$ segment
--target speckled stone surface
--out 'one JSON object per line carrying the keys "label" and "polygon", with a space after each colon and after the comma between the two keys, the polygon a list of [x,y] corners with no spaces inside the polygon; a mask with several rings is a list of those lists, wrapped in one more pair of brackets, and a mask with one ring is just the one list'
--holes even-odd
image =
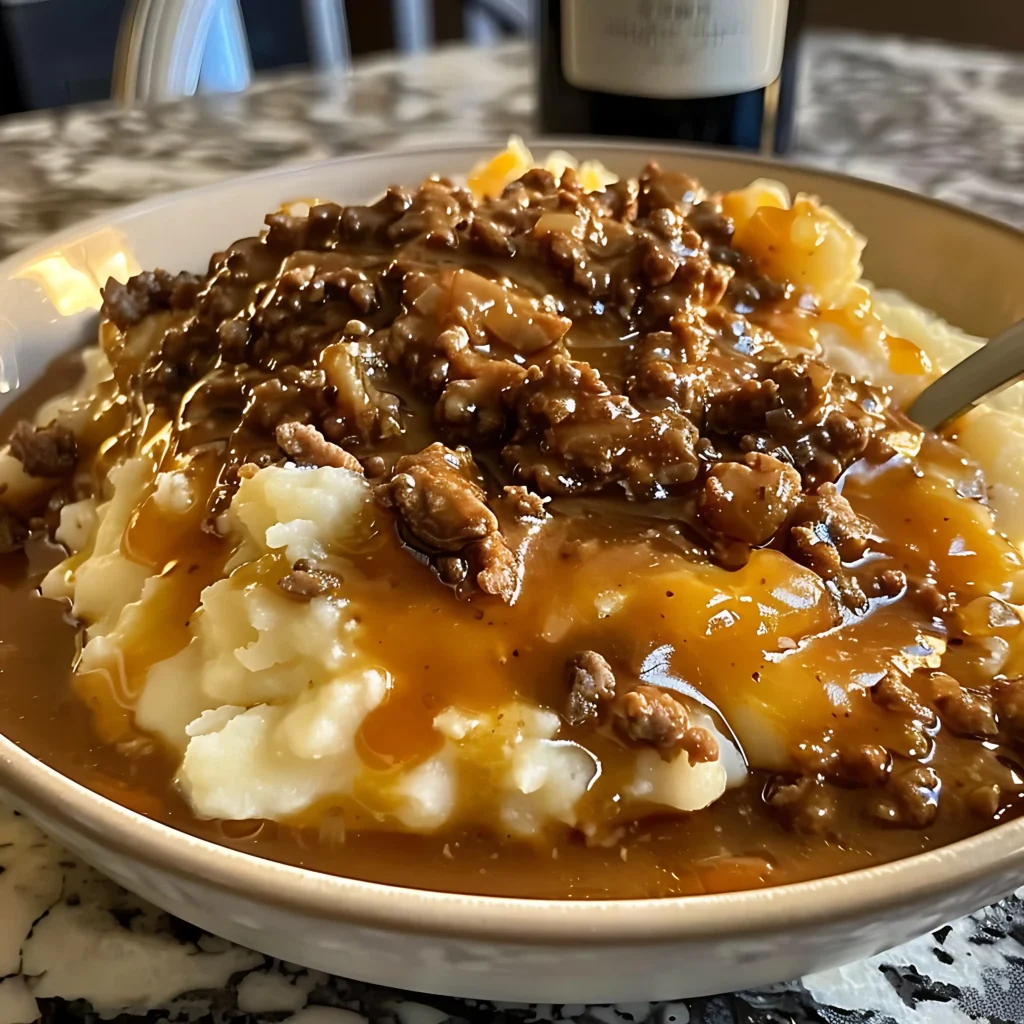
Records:
{"label": "speckled stone surface", "polygon": [[[0,807],[0,1024],[146,1016],[149,1022],[199,1020],[319,1024],[481,1022],[583,1021],[598,1024],[943,1024],[1024,1022],[1024,893],[871,960],[762,990],[661,1005],[538,1006],[473,1003],[387,991],[274,962],[170,919],[85,868],[14,813]],[[128,112],[99,107],[0,119],[0,257],[51,231],[114,205],[268,166],[410,143],[530,132],[533,107],[530,55],[521,45],[453,57],[445,50],[417,60],[366,65],[347,81],[295,76],[264,81],[245,96],[211,98]],[[813,35],[805,46],[796,159],[927,192],[1024,226],[1024,62],[1020,57],[848,35]]]}
{"label": "speckled stone surface", "polygon": [[[424,59],[368,63],[349,79],[319,79],[305,75],[264,79],[245,95],[207,98],[127,112],[103,105],[0,119],[0,257],[50,231],[118,204],[285,162],[297,162],[398,145],[530,133],[534,106],[532,54],[520,43],[494,50],[438,51]],[[851,35],[811,35],[802,53],[797,147],[791,158],[915,189],[1024,226],[1024,57],[1013,55]]]}

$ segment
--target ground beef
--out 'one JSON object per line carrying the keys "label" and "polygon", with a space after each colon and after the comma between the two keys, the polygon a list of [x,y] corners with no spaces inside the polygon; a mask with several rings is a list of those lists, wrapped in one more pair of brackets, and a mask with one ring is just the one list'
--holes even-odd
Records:
{"label": "ground beef", "polygon": [[[774,543],[817,571],[846,605],[862,610],[869,600],[847,564],[851,541],[840,499],[821,487],[883,436],[891,421],[884,396],[807,356],[792,359],[757,314],[785,310],[797,300],[792,286],[768,280],[732,245],[733,224],[690,176],[651,164],[637,177],[588,194],[575,173],[533,169],[495,198],[476,200],[468,190],[445,179],[429,179],[416,188],[393,187],[371,206],[314,205],[307,214],[269,214],[265,236],[242,239],[212,257],[206,276],[157,271],[106,287],[104,315],[129,334],[113,361],[120,380],[181,425],[181,449],[219,445],[229,454],[209,509],[211,521],[227,505],[244,464],[262,467],[290,457],[306,464],[372,467],[372,478],[387,482],[393,462],[432,440],[452,451],[469,445],[474,485],[495,496],[494,502],[457,500],[455,480],[425,488],[418,469],[397,473],[386,488],[404,535],[461,592],[516,593],[527,529],[548,518],[542,499],[579,495],[620,495],[635,502],[682,497],[687,531],[693,526],[712,558],[729,567],[744,563],[751,545]],[[152,352],[132,339],[131,328],[149,315],[166,309],[181,310]],[[864,582],[871,597],[889,598],[902,590],[893,573]],[[605,338],[589,362],[575,343],[590,330]],[[815,496],[796,502],[798,473]],[[429,513],[423,502],[444,493]]]}
{"label": "ground beef", "polygon": [[891,777],[883,791],[873,798],[870,805],[870,813],[875,820],[885,824],[911,828],[923,828],[933,823],[937,815],[941,785],[939,777],[933,768],[922,765],[914,765]]}
{"label": "ground beef", "polygon": [[1010,738],[1018,740],[1024,739],[1024,678],[1020,676],[997,681],[993,686],[993,697],[1001,731]]}
{"label": "ground beef", "polygon": [[474,203],[472,195],[465,187],[457,186],[445,179],[429,179],[418,188],[408,206],[387,228],[387,238],[393,242],[408,242],[415,239],[422,239],[428,246],[438,248],[455,248],[459,243],[459,231],[469,227],[474,214]]}
{"label": "ground beef", "polygon": [[705,728],[692,724],[687,708],[669,692],[650,685],[641,684],[616,696],[609,705],[610,718],[615,732],[624,740],[634,745],[654,747],[665,761],[672,761],[685,750],[691,765],[717,760],[720,746],[714,736]]}
{"label": "ground beef", "polygon": [[886,406],[883,392],[855,383],[845,375],[835,372],[826,364],[808,356],[794,360],[781,360],[768,375],[778,388],[775,406],[766,416],[765,425],[773,437],[786,442],[807,482],[834,481],[848,465],[863,454],[873,434],[886,425],[879,412]]}
{"label": "ground beef", "polygon": [[567,695],[563,716],[572,727],[608,727],[621,740],[633,746],[650,746],[665,760],[670,762],[685,751],[690,765],[717,760],[719,753],[719,743],[710,731],[693,723],[688,708],[669,691],[643,683],[631,683],[625,687],[619,685],[614,671],[605,657],[590,649],[574,655],[566,664]]}
{"label": "ground beef", "polygon": [[283,451],[301,465],[341,468],[353,471],[362,475],[362,466],[356,458],[341,447],[326,440],[315,427],[297,422],[289,422],[278,425],[275,435],[278,444]]}
{"label": "ground beef", "polygon": [[[792,503],[793,465],[809,486],[834,477],[886,423],[884,398],[807,357],[789,361],[770,333],[752,323],[754,311],[789,301],[787,287],[766,280],[731,249],[732,224],[689,176],[650,164],[640,176],[588,194],[573,172],[529,171],[497,198],[480,201],[451,181],[433,178],[415,189],[391,188],[372,206],[314,205],[306,216],[281,212],[266,217],[266,237],[243,239],[213,257],[206,277],[158,271],[107,287],[104,314],[124,330],[161,308],[189,313],[165,332],[155,353],[132,351],[142,366],[129,370],[144,399],[182,418],[183,448],[222,443],[230,453],[210,514],[225,507],[243,462],[259,466],[281,460],[277,430],[295,422],[322,435],[322,442],[286,440],[286,453],[305,462],[356,466],[411,429],[416,437],[469,446],[487,471],[491,494],[510,482],[529,485],[534,497],[618,493],[639,502],[703,489],[703,517],[713,555],[727,565],[742,563],[744,545],[769,543]],[[512,569],[509,552],[492,539],[470,553],[443,551],[445,578],[480,576],[488,588],[507,591]],[[853,605],[862,599],[834,555],[797,531],[792,547]],[[637,339],[597,366],[573,356],[570,325]],[[385,477],[389,458],[374,471]]]}
{"label": "ground beef", "polygon": [[650,161],[641,172],[638,178],[637,212],[639,217],[649,217],[663,208],[679,215],[688,215],[704,197],[704,191],[697,180],[684,172],[665,170],[655,161]]}
{"label": "ground beef", "polygon": [[857,578],[844,564],[861,558],[866,551],[869,539],[869,526],[854,511],[848,502],[831,483],[822,483],[813,494],[802,496],[793,514],[787,550],[794,559],[812,570],[828,584],[846,607],[855,611],[867,611],[868,600]]}
{"label": "ground beef", "polygon": [[122,283],[110,278],[102,291],[103,298],[102,315],[122,330],[126,330],[154,312],[170,309],[186,309],[193,304],[204,281],[202,277],[185,272],[174,274],[159,269],[151,272],[143,272]]}
{"label": "ground beef", "polygon": [[735,462],[721,462],[709,467],[700,499],[700,515],[706,525],[713,531],[751,545],[759,545],[769,541],[790,515],[801,498],[801,481],[799,473],[790,465],[768,455],[751,452]]}
{"label": "ground beef", "polygon": [[805,775],[791,782],[774,781],[768,788],[765,795],[766,802],[785,826],[792,831],[808,835],[820,835],[832,832],[836,825],[836,807],[834,794],[822,779]]}
{"label": "ground beef", "polygon": [[933,672],[929,679],[932,696],[943,725],[956,735],[982,738],[995,736],[999,732],[991,700],[986,696],[974,693],[960,685],[953,677],[941,672]]}
{"label": "ground beef", "polygon": [[836,375],[832,368],[820,360],[805,356],[795,360],[783,360],[771,369],[767,378],[776,385],[776,400],[767,416],[768,425],[781,430],[787,430],[795,425],[806,428],[818,424],[828,409],[835,405],[836,397],[833,393]]}
{"label": "ground beef", "polygon": [[522,368],[509,360],[478,360],[463,370],[469,375],[448,381],[438,399],[435,409],[436,419],[454,435],[471,438],[492,437],[500,434],[505,426],[507,399],[525,378]]}
{"label": "ground beef", "polygon": [[12,553],[22,548],[29,532],[27,526],[11,511],[0,505],[0,555]]}
{"label": "ground beef", "polygon": [[847,784],[862,786],[868,786],[884,781],[891,769],[891,758],[889,752],[879,744],[866,743],[840,751],[837,776],[840,780]]}
{"label": "ground beef", "polygon": [[875,575],[871,577],[871,596],[887,598],[897,597],[907,589],[907,577],[903,571],[893,568],[888,568],[882,570]]}
{"label": "ground beef", "polygon": [[300,600],[309,600],[335,590],[341,585],[340,579],[333,574],[316,568],[306,559],[300,559],[294,564],[292,571],[278,581],[278,587],[288,595]]}
{"label": "ground beef", "polygon": [[712,397],[708,412],[708,428],[749,450],[786,451],[810,489],[823,482],[835,482],[846,467],[865,453],[871,440],[888,425],[884,414],[887,403],[884,392],[856,382],[813,357],[803,356],[797,359],[782,359],[767,369],[763,377],[741,381]]}
{"label": "ground beef", "polygon": [[658,331],[647,334],[633,346],[634,372],[628,383],[629,396],[642,401],[653,399],[670,399],[691,418],[698,421],[703,418],[706,384],[703,369],[698,360],[687,359],[686,345],[670,331]]}
{"label": "ground beef", "polygon": [[649,332],[632,344],[630,356],[630,375],[626,382],[626,393],[642,408],[661,408],[669,401],[700,427],[705,421],[708,402],[722,390],[733,387],[735,377],[743,373],[755,373],[755,366],[736,355],[723,360],[719,354],[720,332],[693,311],[672,314],[667,329]]}
{"label": "ground beef", "polygon": [[905,681],[895,669],[889,669],[872,689],[871,694],[874,702],[885,709],[914,720],[926,726],[934,724],[936,718],[935,713]]}
{"label": "ground beef", "polygon": [[769,379],[762,380],[754,377],[739,380],[710,398],[707,410],[706,427],[712,434],[741,440],[755,431],[764,429],[765,418],[776,402],[778,391],[777,383]]}
{"label": "ground beef", "polygon": [[659,413],[640,412],[625,395],[615,394],[592,365],[557,354],[542,368],[533,367],[518,394],[515,407],[519,429],[502,454],[505,462],[520,478],[531,482],[541,494],[553,495],[600,491],[616,486],[631,498],[655,497],[694,479],[699,465],[693,448],[698,435],[692,423],[674,409]]}
{"label": "ground beef", "polygon": [[507,604],[512,604],[517,596],[521,580],[521,566],[503,535],[495,530],[480,540],[469,545],[464,549],[463,554],[467,567],[467,577],[482,593],[497,597]]}
{"label": "ground beef", "polygon": [[10,452],[22,465],[27,474],[34,477],[59,478],[70,476],[74,472],[77,461],[77,444],[75,436],[69,429],[56,423],[42,428],[23,420],[16,425],[10,436]]}
{"label": "ground beef", "polygon": [[848,787],[866,787],[884,781],[888,775],[891,763],[890,752],[884,747],[876,743],[850,744],[839,743],[834,738],[815,742],[800,742],[793,751],[793,759],[804,776],[821,778],[829,782]]}
{"label": "ground beef", "polygon": [[473,220],[469,230],[469,236],[470,244],[476,249],[490,256],[508,257],[515,255],[516,249],[515,243],[511,237],[512,229],[510,225],[503,223],[493,215],[478,215]]}
{"label": "ground beef", "polygon": [[386,246],[390,245],[389,229],[412,206],[413,194],[411,190],[398,186],[391,186],[380,200],[370,206],[347,206],[341,212],[339,218],[339,237],[349,244]]}
{"label": "ground beef", "polygon": [[511,603],[518,587],[518,563],[499,530],[498,518],[488,505],[477,467],[467,449],[451,449],[436,441],[418,454],[405,456],[397,460],[390,481],[377,487],[377,493],[384,504],[395,511],[402,534],[410,545],[427,554],[444,556],[440,568],[445,582],[460,583],[468,580],[482,591]]}
{"label": "ground beef", "polygon": [[[329,355],[345,351],[334,347],[340,342],[353,346],[370,335],[378,324],[389,324],[396,311],[399,286],[380,269],[367,270],[348,262],[326,268],[316,265],[317,256],[299,253],[290,258],[299,264],[282,272],[274,288],[264,298],[247,323],[248,339],[243,347],[231,348],[231,358],[270,373],[287,366],[311,368],[321,362],[325,369],[330,369]],[[227,312],[245,312],[234,310],[238,289],[225,284],[224,308],[205,310],[198,324],[190,322],[185,329],[195,333],[203,323],[215,323]],[[362,358],[357,369],[362,380],[371,362]]]}
{"label": "ground beef", "polygon": [[420,453],[398,459],[385,493],[387,503],[396,510],[410,535],[428,550],[439,552],[460,551],[470,542],[482,539],[497,530],[497,519],[486,503],[486,495],[479,481],[479,473],[467,449],[452,450],[436,441]]}
{"label": "ground beef", "polygon": [[525,487],[520,485],[504,486],[502,498],[511,510],[513,516],[520,520],[531,519],[543,519],[547,514],[545,507],[545,500],[540,496],[530,491]]}
{"label": "ground beef", "polygon": [[564,716],[571,726],[579,726],[597,721],[601,708],[606,705],[615,697],[616,687],[615,675],[606,659],[596,652],[587,650],[579,653],[569,660],[566,666],[566,673],[569,690]]}
{"label": "ground beef", "polygon": [[950,605],[949,595],[943,592],[934,580],[929,578],[913,579],[908,581],[908,596],[913,603],[930,618],[939,618],[949,609]]}
{"label": "ground beef", "polygon": [[[525,381],[527,374],[525,367],[490,350],[490,346],[474,346],[465,327],[456,325],[439,330],[436,324],[415,313],[397,320],[391,331],[385,350],[388,359],[400,367],[415,386],[435,401],[434,414],[439,424],[451,431],[470,440],[481,441],[500,435],[506,423],[508,408],[517,387]],[[406,282],[408,302],[411,284]],[[415,286],[429,288],[432,282]]]}

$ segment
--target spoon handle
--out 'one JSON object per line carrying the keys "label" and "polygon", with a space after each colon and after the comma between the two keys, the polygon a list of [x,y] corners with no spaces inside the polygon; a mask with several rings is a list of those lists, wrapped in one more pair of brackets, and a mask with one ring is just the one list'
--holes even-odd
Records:
{"label": "spoon handle", "polygon": [[910,418],[927,429],[939,430],[987,398],[1024,379],[1024,321],[1019,321],[946,372],[926,388],[911,405],[908,412]]}

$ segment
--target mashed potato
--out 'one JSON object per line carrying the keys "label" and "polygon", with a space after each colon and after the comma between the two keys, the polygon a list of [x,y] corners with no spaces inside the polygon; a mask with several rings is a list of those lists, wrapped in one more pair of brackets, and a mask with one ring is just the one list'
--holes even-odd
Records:
{"label": "mashed potato", "polygon": [[[199,817],[287,819],[325,800],[342,805],[354,798],[386,820],[415,831],[435,830],[471,804],[475,817],[522,836],[535,834],[552,822],[575,823],[577,805],[598,770],[592,756],[580,746],[559,740],[560,720],[553,712],[526,704],[511,704],[483,717],[452,706],[434,718],[441,750],[426,760],[397,771],[370,770],[358,756],[355,737],[366,716],[386,699],[392,680],[367,657],[365,640],[343,597],[326,596],[299,603],[284,594],[260,568],[284,555],[289,562],[305,557],[342,568],[346,552],[373,543],[375,524],[370,488],[362,476],[345,469],[270,466],[242,481],[223,524],[235,543],[235,573],[205,588],[189,626],[190,641],[180,652],[149,667],[134,706],[136,723],[182,754],[178,783]],[[120,541],[129,514],[151,492],[164,501],[180,489],[160,481],[146,458],[127,460],[111,473],[112,497],[96,508],[67,510],[66,544],[92,548],[80,565],[74,556],[51,573],[43,587],[48,596],[73,595],[75,613],[91,623],[80,669],[123,676],[123,653],[146,623],[167,582],[121,554]],[[742,762],[690,765],[685,757],[669,763],[640,756],[632,789],[638,799],[685,811],[708,805],[744,776]],[[702,723],[732,749],[705,715]],[[81,526],[96,522],[90,537]]]}

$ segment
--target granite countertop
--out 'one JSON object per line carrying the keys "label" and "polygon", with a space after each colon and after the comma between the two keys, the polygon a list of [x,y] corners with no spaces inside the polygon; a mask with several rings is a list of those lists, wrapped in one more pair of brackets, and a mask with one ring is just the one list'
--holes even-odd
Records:
{"label": "granite countertop", "polygon": [[[502,1023],[573,1019],[604,1024],[783,1024],[789,1022],[900,1024],[1024,1021],[1024,893],[871,960],[762,990],[663,1005],[565,1006],[494,1005],[386,991],[277,962],[204,934],[147,906],[76,861],[16,814],[0,806],[0,1024],[148,1014],[148,1021],[293,1021],[297,1024],[358,1024],[362,1020],[433,1024],[449,1019]],[[0,257],[49,232],[114,205],[268,166],[402,144],[530,133],[534,101],[530,55],[521,43],[483,51],[438,51],[422,58],[365,63],[347,80],[295,75],[263,79],[248,94],[198,99],[157,108],[122,111],[104,105],[0,119]],[[823,33],[809,37],[804,48],[796,159],[923,191],[1024,226],[1024,61],[1014,56],[885,38]]]}
{"label": "granite countertop", "polygon": [[[285,162],[298,162],[391,146],[531,133],[534,105],[532,54],[521,43],[488,50],[442,50],[418,59],[371,61],[346,80],[299,75],[266,77],[245,95],[200,98],[166,106],[125,111],[103,105],[0,119],[0,257],[64,225],[123,203]],[[809,36],[803,49],[798,108],[798,143],[791,158],[915,189],[1024,226],[1024,61],[1020,56],[879,37],[823,34]]]}

